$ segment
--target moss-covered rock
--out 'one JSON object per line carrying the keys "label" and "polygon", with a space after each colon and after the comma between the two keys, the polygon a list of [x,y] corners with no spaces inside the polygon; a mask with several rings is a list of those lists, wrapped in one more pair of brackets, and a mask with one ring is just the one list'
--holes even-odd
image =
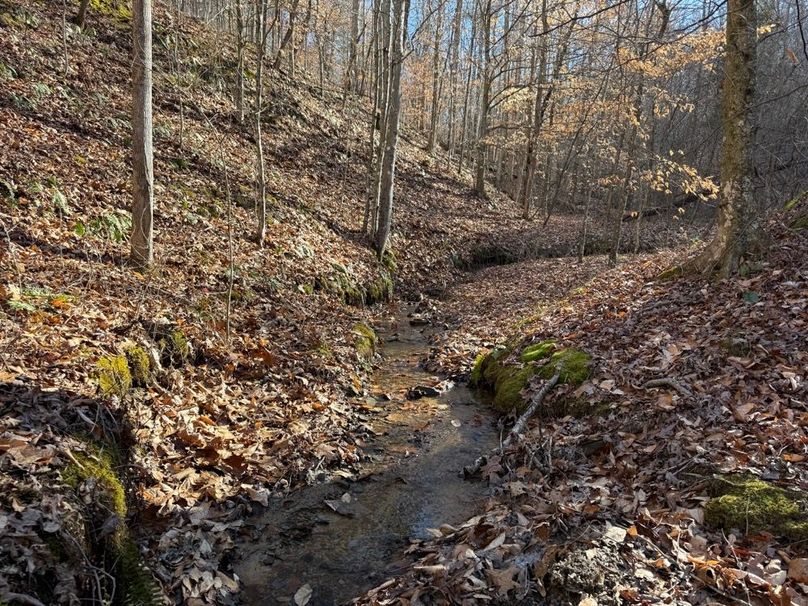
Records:
{"label": "moss-covered rock", "polygon": [[549,358],[546,364],[540,367],[539,373],[542,378],[549,379],[554,375],[559,365],[563,365],[559,378],[559,383],[568,384],[579,385],[585,381],[590,375],[590,368],[591,356],[584,351],[572,348],[566,348],[553,353]]}
{"label": "moss-covered rock", "polygon": [[393,296],[393,281],[391,275],[385,271],[381,271],[377,277],[364,284],[357,283],[351,276],[344,267],[332,264],[336,270],[328,276],[315,278],[314,289],[332,294],[339,298],[348,305],[359,307],[390,301]]}
{"label": "moss-covered rock", "polygon": [[122,355],[106,356],[99,359],[97,365],[96,377],[101,393],[106,396],[113,396],[123,397],[128,393],[132,386],[132,377],[126,356]]}
{"label": "moss-covered rock", "polygon": [[501,368],[498,374],[494,392],[493,404],[496,409],[505,412],[515,410],[520,413],[528,406],[521,393],[528,385],[531,378],[537,374],[538,367],[531,365],[521,367],[517,365],[509,365]]}
{"label": "moss-covered rock", "polygon": [[483,372],[482,367],[487,354],[485,353],[481,353],[476,356],[469,377],[469,383],[472,387],[481,386],[483,379]]}
{"label": "moss-covered rock", "polygon": [[362,360],[368,361],[372,360],[375,355],[378,340],[375,331],[365,323],[359,322],[353,325],[354,345],[358,355]]}
{"label": "moss-covered rock", "polygon": [[711,484],[710,491],[712,498],[705,507],[705,523],[709,526],[727,531],[736,530],[746,533],[763,531],[785,537],[790,540],[804,540],[808,538],[808,495],[798,491],[787,490],[764,481],[750,474],[718,475]]}
{"label": "moss-covered rock", "polygon": [[[585,352],[571,348],[558,350],[555,341],[548,340],[525,347],[520,351],[513,345],[498,348],[487,354],[478,356],[472,369],[469,381],[473,387],[488,387],[494,392],[493,405],[497,410],[522,412],[527,404],[520,394],[527,386],[532,378],[537,375],[546,380],[551,378],[560,364],[564,364],[559,379],[559,383],[580,384],[589,377],[591,357]],[[519,352],[517,359],[515,352]]]}
{"label": "moss-covered rock", "polygon": [[547,340],[528,346],[522,350],[521,358],[522,362],[526,363],[549,357],[556,350],[556,343],[552,340]]}
{"label": "moss-covered rock", "polygon": [[142,347],[137,346],[133,346],[127,349],[125,353],[129,368],[132,380],[132,385],[136,387],[146,387],[152,382],[152,374],[151,361],[149,355]]}
{"label": "moss-covered rock", "polygon": [[391,300],[393,296],[393,280],[386,274],[384,274],[366,286],[365,295],[365,301],[367,305],[372,305],[378,303],[387,302]]}

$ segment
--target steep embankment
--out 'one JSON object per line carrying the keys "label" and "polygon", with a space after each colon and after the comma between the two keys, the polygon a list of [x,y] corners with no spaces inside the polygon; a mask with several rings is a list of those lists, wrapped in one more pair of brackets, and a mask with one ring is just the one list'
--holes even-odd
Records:
{"label": "steep embankment", "polygon": [[[155,88],[156,268],[144,275],[125,267],[129,225],[129,93],[130,37],[127,11],[110,2],[92,2],[86,29],[62,25],[61,5],[48,2],[0,1],[0,227],[2,231],[0,415],[0,565],[4,571],[0,597],[22,592],[51,604],[109,595],[113,587],[142,596],[155,590],[139,563],[139,548],[173,599],[227,601],[239,589],[225,558],[243,516],[273,493],[339,472],[348,475],[360,459],[361,420],[349,396],[362,393],[375,346],[368,304],[389,299],[393,279],[401,293],[442,288],[456,273],[451,256],[464,256],[473,242],[489,242],[517,224],[516,213],[506,201],[481,206],[462,182],[429,167],[421,150],[402,141],[393,264],[379,265],[360,233],[365,182],[367,118],[360,103],[271,71],[265,120],[270,219],[266,248],[252,244],[254,140],[248,127],[237,124],[229,95],[236,54],[230,39],[158,6],[155,17]],[[136,513],[135,533],[126,526]]]}

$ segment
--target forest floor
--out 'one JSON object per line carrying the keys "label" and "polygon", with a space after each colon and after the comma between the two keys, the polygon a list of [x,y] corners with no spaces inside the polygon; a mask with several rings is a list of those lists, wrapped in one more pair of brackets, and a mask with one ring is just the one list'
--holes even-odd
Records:
{"label": "forest floor", "polygon": [[[475,398],[449,383],[467,377],[476,356],[500,343],[548,339],[582,348],[591,356],[591,376],[575,390],[575,397],[598,405],[599,415],[549,417],[504,457],[489,459],[484,479],[453,488],[473,502],[430,540],[421,535],[409,555],[396,550],[397,573],[366,601],[427,602],[427,596],[508,603],[539,598],[552,565],[568,563],[582,543],[608,551],[620,571],[647,546],[665,565],[630,570],[644,584],[617,590],[610,575],[580,593],[623,594],[647,601],[666,590],[685,596],[730,594],[744,582],[754,595],[793,595],[800,578],[777,584],[800,545],[705,530],[699,515],[707,498],[707,483],[689,482],[681,474],[748,469],[789,488],[805,487],[805,235],[774,225],[775,245],[764,272],[715,286],[697,281],[654,282],[657,273],[688,253],[701,228],[684,229],[667,217],[645,224],[639,236],[643,253],[609,269],[600,255],[574,261],[581,222],[558,214],[547,223],[521,220],[514,203],[494,193],[485,202],[471,194],[468,174],[445,171],[444,159],[429,159],[412,134],[401,145],[392,258],[378,263],[361,231],[366,175],[367,110],[357,101],[272,71],[265,120],[271,219],[264,249],[252,243],[254,141],[249,129],[236,122],[229,93],[235,63],[233,41],[158,5],[155,10],[156,267],[145,275],[126,267],[129,193],[129,15],[94,2],[87,28],[63,27],[62,6],[46,1],[0,0],[0,479],[0,601],[57,604],[111,595],[147,603],[161,592],[180,604],[235,603],[245,588],[235,571],[260,527],[279,522],[266,518],[281,499],[309,499],[308,514],[339,513],[342,489],[373,476],[414,481],[418,463],[399,474],[381,470],[429,456],[434,445],[475,427],[453,462],[497,445],[477,432],[496,428],[493,413],[480,407],[455,415],[453,406]],[[408,312],[429,325],[419,346],[428,369],[415,372],[412,353],[397,367],[390,331]],[[640,388],[646,380],[664,376],[678,380],[690,395]],[[606,545],[607,523],[625,529],[630,538]],[[609,240],[597,222],[589,228],[594,250]],[[388,389],[396,367],[411,380]],[[425,443],[405,446],[409,433],[425,433]],[[291,601],[315,603],[305,590]],[[493,486],[488,506],[476,501]],[[427,392],[413,401],[411,388]],[[564,385],[552,397],[569,395]]]}

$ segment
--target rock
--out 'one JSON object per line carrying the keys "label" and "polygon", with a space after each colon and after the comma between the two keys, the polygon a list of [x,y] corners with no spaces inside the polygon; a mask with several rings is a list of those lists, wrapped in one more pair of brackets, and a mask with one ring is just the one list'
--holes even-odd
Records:
{"label": "rock", "polygon": [[442,393],[438,388],[431,386],[416,386],[407,391],[407,398],[411,400],[416,400],[425,397],[437,397]]}
{"label": "rock", "polygon": [[428,319],[417,315],[410,318],[409,323],[412,326],[427,326],[432,322]]}

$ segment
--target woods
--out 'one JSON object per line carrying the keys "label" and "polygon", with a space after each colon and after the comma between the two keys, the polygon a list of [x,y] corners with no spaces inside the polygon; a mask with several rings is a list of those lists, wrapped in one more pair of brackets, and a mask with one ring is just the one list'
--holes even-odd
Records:
{"label": "woods", "polygon": [[[313,0],[304,7],[299,3],[180,3],[176,7],[235,34],[240,49],[233,82],[235,114],[240,123],[244,113],[244,43],[255,43],[255,105],[257,241],[262,242],[266,217],[260,108],[264,91],[264,57],[273,57],[273,67],[294,74],[296,64],[315,71],[320,84],[372,102],[366,201],[363,223],[380,257],[387,250],[394,218],[396,146],[401,128],[422,134],[430,156],[439,148],[450,165],[455,157],[458,172],[472,166],[474,191],[483,199],[491,186],[519,203],[526,220],[572,211],[610,225],[612,263],[623,245],[638,250],[642,219],[648,209],[665,210],[672,221],[679,220],[677,200],[692,195],[719,215],[719,239],[690,268],[732,273],[754,239],[754,218],[781,197],[794,197],[805,172],[805,158],[795,158],[754,115],[768,103],[761,90],[784,109],[783,119],[804,136],[805,128],[792,110],[806,79],[803,69],[782,70],[795,60],[802,28],[788,2],[767,4],[760,27],[751,6],[729,7],[727,13],[708,3],[674,9],[663,2],[592,5],[582,1],[454,2],[432,0],[412,6],[393,2],[344,2],[325,7]],[[622,218],[627,213],[639,217],[634,234],[624,234]],[[760,45],[768,58],[779,48],[782,60],[754,63]]]}
{"label": "woods", "polygon": [[523,604],[800,604],[808,602],[808,441],[805,436],[808,356],[808,154],[808,12],[802,0],[613,0],[0,0],[0,604],[374,605]]}

